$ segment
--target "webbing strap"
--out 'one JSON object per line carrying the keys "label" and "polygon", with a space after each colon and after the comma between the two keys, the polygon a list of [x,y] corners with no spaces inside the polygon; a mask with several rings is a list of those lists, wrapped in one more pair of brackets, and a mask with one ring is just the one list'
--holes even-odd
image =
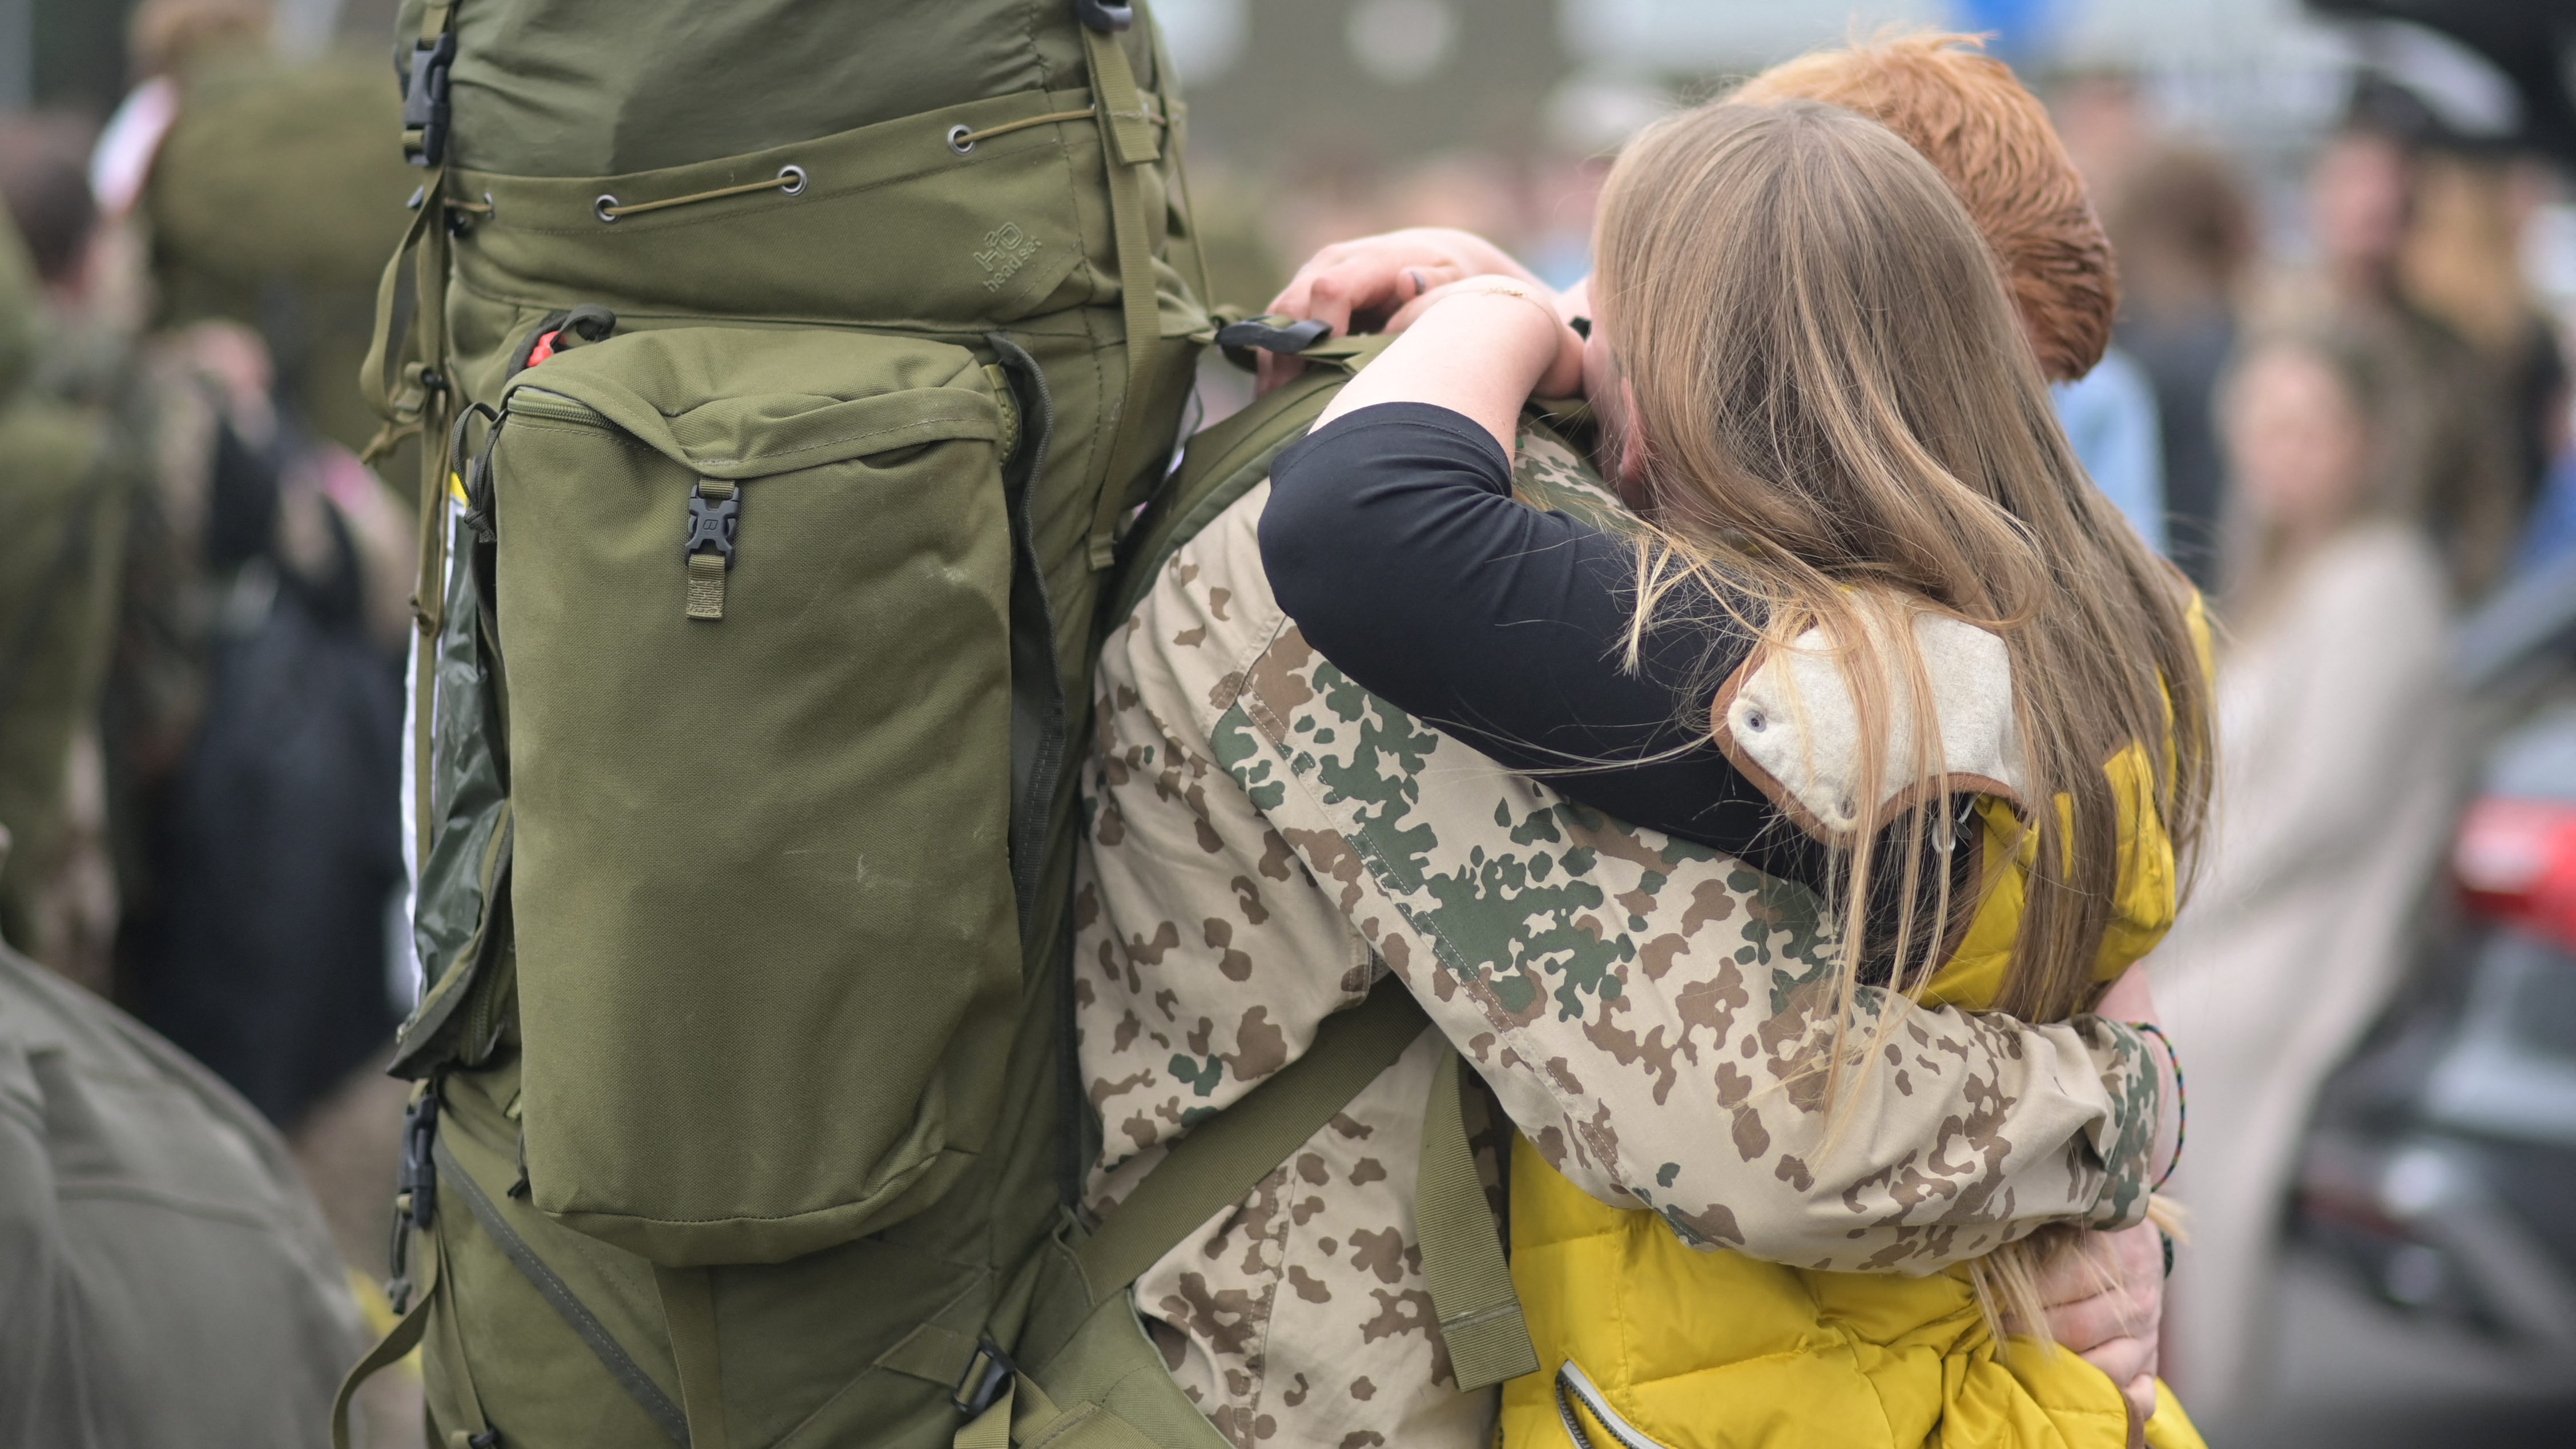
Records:
{"label": "webbing strap", "polygon": [[1449,1354],[1457,1389],[1467,1393],[1539,1370],[1539,1364],[1491,1207],[1473,1159],[1462,1112],[1460,1056],[1453,1050],[1444,1053],[1435,1074],[1424,1122],[1417,1181],[1416,1220],[1422,1271]]}
{"label": "webbing strap", "polygon": [[723,616],[726,568],[721,555],[702,552],[689,555],[687,562],[686,618],[700,620],[721,620]]}
{"label": "webbing strap", "polygon": [[[411,605],[416,628],[412,708],[416,862],[428,859],[432,835],[431,746],[437,638],[442,625],[447,536],[444,511],[450,486],[447,449],[434,445],[447,439],[447,419],[453,403],[449,380],[441,373],[445,357],[444,295],[448,257],[442,168],[431,169],[409,226],[380,278],[372,335],[360,376],[361,390],[386,423],[365,451],[370,462],[407,436],[422,438],[418,525],[419,563]],[[407,330],[397,316],[402,269],[407,259],[415,264],[415,301]]]}
{"label": "webbing strap", "polygon": [[331,1413],[331,1430],[333,1449],[351,1449],[350,1410],[355,1393],[368,1379],[412,1352],[421,1342],[429,1319],[431,1301],[440,1288],[443,1275],[434,1245],[429,1251],[425,1283],[410,1308],[344,1378],[334,1398]]}
{"label": "webbing strap", "polygon": [[490,1449],[499,1442],[486,1420],[462,1350],[461,1333],[454,1310],[435,1311],[439,1299],[447,1294],[444,1249],[438,1233],[429,1232],[421,1250],[426,1262],[412,1307],[345,1376],[334,1398],[331,1414],[331,1432],[334,1449],[350,1449],[350,1409],[358,1389],[380,1371],[405,1357],[420,1345],[434,1315],[442,1327],[443,1348],[451,1371],[448,1381],[456,1393],[455,1411],[461,1423],[448,1426],[447,1442],[456,1449]]}
{"label": "webbing strap", "polygon": [[1208,1220],[1246,1195],[1400,1057],[1429,1025],[1424,1013],[1399,981],[1382,977],[1363,1004],[1326,1021],[1307,1053],[1187,1134],[1075,1252],[1094,1303],[1117,1294]]}
{"label": "webbing strap", "polygon": [[[362,394],[389,423],[416,422],[416,414],[406,405],[414,402],[396,387],[399,364],[397,305],[404,263],[412,259],[422,244],[431,221],[438,211],[438,188],[443,182],[443,169],[433,170],[423,185],[411,221],[380,276],[375,305],[373,330],[359,378]],[[368,446],[370,455],[379,455],[390,442],[381,435]]]}
{"label": "webbing strap", "polygon": [[654,1270],[670,1342],[681,1382],[681,1402],[687,1421],[689,1449],[731,1449],[720,1384],[720,1365],[710,1269],[656,1266]]}
{"label": "webbing strap", "polygon": [[1088,548],[1091,568],[1106,570],[1116,562],[1116,527],[1130,481],[1142,466],[1145,401],[1160,325],[1140,167],[1159,157],[1159,140],[1118,37],[1083,26],[1082,30],[1091,74],[1095,116],[1101,132],[1121,290],[1128,366],[1126,383],[1098,490]]}

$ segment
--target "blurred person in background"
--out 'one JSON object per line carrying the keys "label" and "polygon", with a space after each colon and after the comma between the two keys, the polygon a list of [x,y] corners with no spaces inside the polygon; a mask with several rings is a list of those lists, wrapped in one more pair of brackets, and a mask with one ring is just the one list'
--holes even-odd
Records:
{"label": "blurred person in background", "polygon": [[0,1443],[32,1449],[319,1449],[328,1442],[327,1414],[342,1368],[363,1346],[359,1311],[323,1223],[273,1127],[215,1076],[94,994],[72,987],[0,944],[0,1306]]}
{"label": "blurred person in background", "polygon": [[380,74],[344,60],[286,63],[268,54],[265,6],[233,0],[153,0],[135,13],[129,42],[140,82],[91,153],[45,152],[43,195],[98,188],[82,368],[134,463],[113,652],[97,716],[118,896],[115,997],[241,1092],[289,1138],[350,1264],[383,1270],[382,1184],[390,1179],[404,1089],[377,1069],[397,1015],[398,980],[400,660],[412,545],[406,505],[348,450],[366,413],[354,379],[376,272],[413,181],[383,138],[392,125]]}
{"label": "blurred person in background", "polygon": [[2489,361],[2416,294],[2406,257],[2417,226],[2422,143],[2438,126],[2421,102],[2388,81],[2364,77],[2343,127],[2329,141],[2311,171],[2309,202],[2318,262],[2316,275],[2292,286],[2271,308],[2280,320],[2328,324],[2345,331],[2370,351],[2385,382],[2380,436],[2396,509],[2423,525],[2444,560],[2456,600],[2478,599],[2497,581],[2512,555],[2534,485],[2519,476],[2509,412],[2498,404],[2503,386]]}
{"label": "blurred person in background", "polygon": [[46,367],[66,318],[76,316],[91,224],[85,185],[50,186],[43,160],[49,127],[14,119],[0,129],[0,191],[12,216],[25,211],[39,247],[32,260],[13,223],[0,218],[0,505],[10,525],[0,532],[0,821],[18,845],[0,865],[0,935],[44,963],[94,989],[104,989],[115,917],[115,892],[105,859],[103,788],[95,725],[113,638],[128,478],[103,409],[62,389]]}
{"label": "blurred person in background", "polygon": [[[125,516],[139,465],[132,435],[120,431],[113,328],[98,315],[99,256],[85,172],[87,128],[55,116],[0,120],[0,197],[36,240],[31,264],[9,220],[0,217],[0,494],[12,526],[0,539],[0,1233],[0,1444],[241,1449],[320,1445],[338,1372],[361,1344],[359,1303],[311,1197],[272,1127],[215,1076],[100,998],[116,904],[104,854],[97,716],[116,625]],[[49,964],[93,990],[75,989],[18,953],[21,943],[49,953]],[[35,849],[14,855],[13,828]]]}
{"label": "blurred person in background", "polygon": [[2205,591],[2217,591],[2224,474],[2213,408],[2219,377],[2238,340],[2237,295],[2257,244],[2251,206],[2224,159],[2195,147],[2159,147],[2122,171],[2106,216],[2122,270],[2123,308],[2114,339],[2152,385],[2162,466],[2167,553]]}
{"label": "blurred person in background", "polygon": [[360,436],[355,368],[377,263],[401,227],[404,168],[380,140],[392,122],[382,79],[339,62],[282,63],[268,53],[264,7],[241,0],[152,0],[134,14],[131,43],[160,134],[111,123],[97,173],[122,177],[138,232],[149,240],[155,331],[147,343],[166,535],[136,585],[144,591],[118,776],[135,812],[143,867],[121,952],[137,1013],[223,1075],[281,1126],[291,1128],[391,1035],[387,918],[401,881],[397,816],[403,588],[410,552],[406,507],[334,437]]}
{"label": "blurred person in background", "polygon": [[2502,416],[2509,498],[2517,529],[2528,515],[2564,428],[2569,374],[2554,325],[2532,290],[2524,263],[2523,242],[2546,180],[2535,165],[2508,153],[2459,145],[2429,147],[2416,161],[2412,218],[2398,258],[2404,294],[2451,328],[2478,356],[2493,384]]}
{"label": "blurred person in background", "polygon": [[2266,337],[2252,345],[2223,384],[2220,420],[2241,517],[2227,598],[2234,631],[2220,657],[2217,702],[2222,777],[2199,877],[2173,932],[2150,960],[2157,1000],[2189,1071],[2190,1136],[2175,1189],[2193,1214],[2171,1293],[2165,1340],[2175,1382],[2208,1418],[2242,1414],[2266,1377],[2277,1233],[2299,1136],[2323,1076],[2350,1050],[2395,986],[2412,924],[2443,848],[2457,794],[2445,669],[2449,589],[2442,560],[2420,527],[2394,505],[2388,463],[2391,372],[2372,340],[2320,329]]}
{"label": "blurred person in background", "polygon": [[105,198],[112,213],[133,207],[149,246],[157,325],[167,328],[210,317],[254,327],[273,360],[279,398],[302,429],[354,451],[367,447],[377,423],[354,382],[372,330],[374,296],[383,265],[409,221],[405,202],[421,179],[382,138],[400,131],[400,100],[374,56],[284,57],[272,48],[267,0],[146,0],[131,21],[129,49],[142,82],[108,132],[123,147],[99,169],[120,177],[133,194]]}
{"label": "blurred person in background", "polygon": [[2080,378],[2052,383],[2049,391],[2067,439],[2091,481],[2116,506],[2143,541],[2161,554],[2170,550],[2159,397],[2149,375],[2115,344]]}

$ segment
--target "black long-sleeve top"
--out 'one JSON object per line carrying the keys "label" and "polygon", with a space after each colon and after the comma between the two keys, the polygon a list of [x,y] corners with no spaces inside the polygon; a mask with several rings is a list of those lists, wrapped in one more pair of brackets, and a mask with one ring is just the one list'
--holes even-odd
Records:
{"label": "black long-sleeve top", "polygon": [[[1759,618],[1744,599],[1717,599],[1707,583],[1688,580],[1659,602],[1640,640],[1638,668],[1622,664],[1637,598],[1638,556],[1633,542],[1565,514],[1529,507],[1512,498],[1510,458],[1488,432],[1464,415],[1432,404],[1392,403],[1357,409],[1281,453],[1259,533],[1264,564],[1277,599],[1310,644],[1362,686],[1411,714],[1461,736],[1509,768],[1540,777],[1569,797],[1628,822],[1714,847],[1774,875],[1822,889],[1836,868],[1832,852],[1796,826],[1707,737],[1716,687],[1748,658],[1757,641],[1737,615]],[[1875,874],[1883,889],[1899,879],[1902,862],[1882,857]],[[1898,899],[1891,889],[1870,914],[1892,923]],[[1881,930],[1869,956],[1889,953]]]}

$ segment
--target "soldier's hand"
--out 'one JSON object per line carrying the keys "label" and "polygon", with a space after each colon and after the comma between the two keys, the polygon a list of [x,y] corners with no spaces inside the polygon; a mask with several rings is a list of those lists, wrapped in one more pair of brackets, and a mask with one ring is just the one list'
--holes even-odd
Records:
{"label": "soldier's hand", "polygon": [[[1410,228],[1328,245],[1307,261],[1266,309],[1299,320],[1322,320],[1338,335],[1379,330],[1407,304],[1446,284],[1479,275],[1505,275],[1535,287],[1544,285],[1499,247],[1469,232],[1444,228]],[[1304,366],[1297,358],[1264,353],[1259,359],[1258,390],[1264,393],[1298,375]]]}

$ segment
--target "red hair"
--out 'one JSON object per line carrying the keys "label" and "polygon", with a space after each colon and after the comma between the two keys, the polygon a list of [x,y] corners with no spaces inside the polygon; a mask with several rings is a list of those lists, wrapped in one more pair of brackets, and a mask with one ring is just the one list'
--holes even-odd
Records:
{"label": "red hair", "polygon": [[1807,98],[1855,111],[1895,131],[1943,175],[1994,252],[2042,370],[2053,381],[2073,380],[2091,370],[2107,348],[2119,297],[2111,245],[2079,174],[2040,104],[2004,64],[1984,54],[1976,37],[1941,32],[1884,36],[1849,48],[1812,52],[1754,76],[1732,99],[1759,102]]}

